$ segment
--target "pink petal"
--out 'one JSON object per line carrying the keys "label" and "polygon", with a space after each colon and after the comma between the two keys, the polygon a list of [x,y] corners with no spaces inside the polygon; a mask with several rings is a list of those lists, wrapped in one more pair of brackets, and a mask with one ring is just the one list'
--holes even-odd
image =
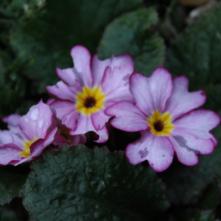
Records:
{"label": "pink petal", "polygon": [[[11,130],[3,130],[5,131],[0,131],[0,145],[8,144],[12,144],[18,146],[16,147],[21,147],[22,150],[23,144],[23,137],[22,133],[18,134]],[[16,131],[17,133],[17,130]]]}
{"label": "pink petal", "polygon": [[20,149],[14,145],[0,145],[0,165],[4,165],[13,164],[13,162],[17,161],[21,158],[19,158],[19,153]]}
{"label": "pink petal", "polygon": [[134,70],[133,62],[130,56],[119,56],[121,57],[116,57],[112,59],[112,61],[111,65],[107,68],[106,67],[105,73],[103,77],[102,83],[102,87],[106,95],[108,100],[121,101],[126,99],[128,100],[132,100],[132,97],[129,88],[129,79],[132,74]]}
{"label": "pink petal", "polygon": [[115,116],[114,117],[111,121],[111,124],[115,127],[122,130],[130,132],[135,132],[145,130],[149,127],[148,126],[147,121],[145,116],[136,106],[131,103],[127,102],[121,102],[117,103],[108,108],[107,107],[106,113],[111,116]]}
{"label": "pink petal", "polygon": [[173,132],[174,134],[179,133],[176,131],[181,129],[194,136],[198,138],[206,139],[210,139],[212,135],[208,132],[220,124],[220,117],[215,113],[213,111],[203,110],[197,110],[185,115],[174,122],[175,126],[175,130]]}
{"label": "pink petal", "polygon": [[126,150],[126,155],[130,163],[135,164],[137,164],[147,160],[152,168],[157,172],[161,172],[167,169],[171,164],[173,160],[173,150],[172,145],[168,139],[164,137],[155,137],[152,135],[148,133],[144,133],[140,140],[139,140],[132,144],[128,145],[127,149]]}
{"label": "pink petal", "polygon": [[110,64],[111,63],[111,59],[101,60],[98,59],[96,55],[95,55],[92,60],[92,70],[93,78],[94,82],[93,80],[93,85],[96,86],[100,85],[104,74],[106,69]]}
{"label": "pink petal", "polygon": [[93,125],[92,121],[91,116],[79,115],[77,123],[77,126],[75,130],[70,132],[73,135],[77,135],[84,134],[88,132],[92,131],[96,132],[96,130]]}
{"label": "pink petal", "polygon": [[56,70],[58,77],[68,85],[73,86],[74,84],[78,79],[75,74],[74,71],[74,69],[73,68],[69,68],[63,69],[57,68]]}
{"label": "pink petal", "polygon": [[46,138],[41,140],[39,140],[39,142],[34,143],[31,147],[31,156],[32,158],[38,156],[42,153],[45,148],[46,148],[51,144],[52,144],[55,138],[55,136],[57,132],[57,128],[56,128],[52,130],[48,133]]}
{"label": "pink petal", "polygon": [[14,143],[14,134],[8,130],[2,130],[4,131],[0,131],[0,144],[5,144]]}
{"label": "pink petal", "polygon": [[170,140],[173,145],[173,147],[179,161],[183,164],[188,166],[192,166],[197,164],[198,162],[198,158],[196,153],[190,149],[185,147],[184,147],[183,143],[176,138],[176,139],[173,137],[171,137]]}
{"label": "pink petal", "polygon": [[106,100],[109,104],[112,104],[117,102],[124,101],[133,102],[133,98],[131,94],[130,90],[128,86],[124,86],[126,87],[121,87],[107,95]]}
{"label": "pink petal", "polygon": [[97,139],[96,141],[97,143],[101,143],[105,142],[108,138],[108,132],[105,126],[102,130],[96,130],[94,126],[92,121],[92,117],[90,116],[88,116],[80,115],[78,121],[77,127],[76,130],[70,132],[72,136],[73,135],[80,135],[84,134],[88,132],[95,132],[99,137],[98,141]]}
{"label": "pink petal", "polygon": [[207,139],[199,138],[191,134],[191,132],[189,133],[188,134],[186,130],[176,129],[175,133],[173,133],[173,136],[177,144],[178,143],[180,147],[181,148],[185,148],[192,151],[196,152],[198,154],[209,154],[213,152],[215,147],[217,144],[217,142],[215,138],[211,135],[211,138]]}
{"label": "pink petal", "polygon": [[19,121],[21,117],[21,116],[17,114],[14,114],[7,116],[3,118],[3,122],[8,124],[10,126],[16,127],[17,126]]}
{"label": "pink petal", "polygon": [[66,101],[60,101],[54,100],[53,102],[49,102],[51,103],[50,105],[54,112],[55,112],[56,116],[61,122],[64,125],[69,128],[73,130],[75,130],[76,126],[77,126],[77,122],[79,115],[80,114],[76,112],[74,107],[74,103]]}
{"label": "pink petal", "polygon": [[105,143],[108,139],[109,135],[108,137],[108,131],[106,127],[104,127],[104,128],[98,131],[96,131],[96,133],[99,137],[98,140],[94,141],[97,143]]}
{"label": "pink petal", "polygon": [[188,81],[186,77],[179,77],[174,80],[174,85],[171,97],[168,101],[167,110],[169,112],[172,114],[174,119],[190,111],[199,107],[205,103],[206,99],[205,95],[202,91],[192,92],[188,92]]}
{"label": "pink petal", "polygon": [[7,116],[3,118],[3,122],[7,123],[8,124],[7,127],[9,128],[10,132],[13,132],[14,134],[18,133],[16,134],[20,134],[22,133],[18,125],[20,121],[21,116],[17,114],[13,114],[8,116]]}
{"label": "pink petal", "polygon": [[102,109],[101,111],[100,111],[96,113],[91,116],[92,117],[92,121],[93,125],[96,130],[100,130],[104,128],[106,123],[107,123],[110,117],[111,116],[106,115]]}
{"label": "pink petal", "polygon": [[66,84],[61,81],[60,81],[54,86],[47,86],[47,91],[51,94],[60,99],[65,100],[74,101],[75,95],[75,91],[71,90],[71,88],[66,85]]}
{"label": "pink petal", "polygon": [[132,59],[128,56],[120,56],[122,57],[117,57],[113,58],[110,66],[109,66],[105,69],[105,73],[103,77],[102,83],[104,91],[108,94],[114,91],[120,87],[129,85],[129,78],[131,74],[132,74],[134,70],[133,63]]}
{"label": "pink petal", "polygon": [[43,103],[44,102],[39,102],[38,104],[31,107],[27,114],[22,117],[21,117],[19,125],[21,129],[27,137],[28,140],[44,138],[47,134],[48,129],[50,128],[53,122],[53,115],[51,110],[49,106],[48,105]]}
{"label": "pink petal", "polygon": [[131,91],[136,103],[136,104],[138,107],[145,115],[150,114],[152,113],[153,109],[153,103],[152,98],[148,90],[149,86],[149,79],[140,74],[133,74],[131,78]]}
{"label": "pink petal", "polygon": [[162,112],[165,110],[165,106],[167,101],[171,94],[172,88],[172,81],[170,73],[166,71],[166,70],[162,68],[157,68],[154,72],[151,77],[147,78],[139,74],[134,74],[131,79],[131,91],[139,108],[146,114],[150,115],[154,111],[158,111]]}
{"label": "pink petal", "polygon": [[74,47],[73,47],[71,51],[71,55],[73,59],[74,65],[74,67],[80,78],[81,78],[85,85],[90,87],[92,85],[92,81],[91,64],[91,57],[90,52],[84,47],[79,45]]}

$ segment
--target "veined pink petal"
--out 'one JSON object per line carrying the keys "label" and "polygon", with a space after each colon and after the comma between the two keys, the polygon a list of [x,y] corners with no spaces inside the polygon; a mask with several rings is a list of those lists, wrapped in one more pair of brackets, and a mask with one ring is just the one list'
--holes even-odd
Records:
{"label": "veined pink petal", "polygon": [[59,81],[56,85],[52,86],[47,86],[47,91],[51,94],[60,99],[65,100],[74,101],[75,93],[75,92],[71,90],[71,88],[66,85],[66,84],[61,81]]}
{"label": "veined pink petal", "polygon": [[96,130],[93,124],[92,117],[90,116],[86,116],[80,115],[79,119],[78,120],[78,124],[76,130],[70,132],[71,135],[80,135],[84,134],[88,132],[94,132],[99,136],[98,140],[95,141],[98,143],[103,143],[107,141],[108,137],[108,132],[106,128],[107,127],[104,127],[100,130]]}
{"label": "veined pink petal", "polygon": [[161,137],[156,137],[152,135],[149,133],[144,133],[140,140],[136,141],[136,142],[129,145],[128,146],[126,150],[126,155],[130,163],[135,164],[137,164],[146,160],[148,161],[150,165],[155,171],[160,172],[161,172],[167,169],[171,164],[173,160],[173,155],[174,151],[173,150],[172,145],[168,139],[169,138]]}
{"label": "veined pink petal", "polygon": [[52,125],[53,115],[51,110],[49,106],[48,105],[43,103],[44,102],[40,102],[36,105],[32,106],[26,115],[22,116],[20,120],[19,125],[24,134],[26,135],[28,140],[38,139],[42,139],[46,137],[48,130],[51,126]]}
{"label": "veined pink petal", "polygon": [[101,82],[103,78],[103,76],[107,67],[110,66],[111,62],[111,59],[99,60],[97,56],[95,56],[97,55],[93,56],[92,63],[92,67],[93,81],[93,85],[96,86],[101,85]]}
{"label": "veined pink petal", "polygon": [[198,154],[208,154],[212,153],[217,143],[216,139],[211,135],[211,138],[206,139],[202,138],[199,138],[191,134],[191,130],[188,134],[188,131],[180,129],[176,129],[174,133],[173,134],[173,140],[174,138],[177,144],[176,146],[180,146],[180,148],[184,148],[195,152]]}
{"label": "veined pink petal", "polygon": [[14,143],[14,140],[13,133],[9,132],[11,131],[6,130],[2,130],[1,132],[0,130],[0,144],[3,144]]}
{"label": "veined pink petal", "polygon": [[212,134],[208,133],[220,123],[220,118],[217,114],[212,111],[206,110],[197,110],[190,113],[189,113],[178,119],[174,122],[175,126],[175,130],[173,132],[174,134],[178,133],[175,131],[181,129],[194,136],[198,138],[206,139],[210,139]]}
{"label": "veined pink petal", "polygon": [[48,131],[47,137],[44,138],[46,139],[41,140],[38,142],[34,143],[31,147],[31,154],[32,158],[40,155],[44,149],[48,147],[51,143],[52,144],[55,138],[55,136],[57,132],[57,128],[52,129],[49,133]]}
{"label": "veined pink petal", "polygon": [[76,71],[78,75],[78,77],[80,77],[84,83],[84,85],[89,86],[89,87],[92,86],[92,81],[91,64],[91,57],[90,53],[85,47],[78,45],[74,47],[73,47],[71,51],[71,55],[73,59],[74,64],[74,68]]}
{"label": "veined pink petal", "polygon": [[205,95],[202,91],[192,92],[188,92],[188,81],[186,77],[179,77],[174,80],[174,84],[172,94],[167,104],[167,111],[172,114],[174,119],[190,111],[199,107],[205,103],[206,99]]}
{"label": "veined pink petal", "polygon": [[108,104],[112,104],[117,102],[124,101],[133,102],[133,98],[130,91],[129,86],[123,86],[117,89],[118,90],[113,91],[106,96],[107,105],[105,106],[108,106]]}
{"label": "veined pink petal", "polygon": [[69,68],[63,69],[57,68],[56,70],[58,77],[68,85],[73,86],[78,79],[75,74],[74,71],[74,69],[73,68]]}
{"label": "veined pink petal", "polygon": [[73,135],[77,135],[84,134],[88,132],[92,131],[96,132],[96,130],[93,125],[92,121],[91,116],[81,115],[79,115],[76,129],[73,131],[71,131],[72,136]]}
{"label": "veined pink petal", "polygon": [[111,121],[111,124],[115,127],[122,130],[130,132],[136,132],[144,130],[146,130],[148,127],[146,116],[133,104],[128,102],[121,102],[117,103],[108,108],[107,107],[106,113],[111,116],[115,116],[114,117]]}
{"label": "veined pink petal", "polygon": [[145,115],[150,114],[152,113],[153,109],[153,101],[152,97],[149,92],[148,88],[149,86],[149,82],[148,78],[144,77],[143,75],[139,74],[135,73],[137,74],[133,74],[131,78],[131,91],[136,103],[136,104],[138,107]]}
{"label": "veined pink petal", "polygon": [[110,117],[111,116],[106,115],[103,110],[102,110],[98,112],[93,114],[91,117],[92,117],[92,121],[93,125],[96,130],[100,130],[104,128],[106,123],[107,123]]}
{"label": "veined pink petal", "polygon": [[12,164],[20,159],[19,154],[20,149],[15,145],[11,144],[8,144],[4,145],[0,145],[0,165],[5,165]]}
{"label": "veined pink petal", "polygon": [[17,146],[17,147],[22,149],[23,143],[23,138],[24,138],[22,133],[20,131],[20,134],[13,132],[15,131],[6,130],[2,130],[4,131],[0,131],[0,145],[12,144]]}
{"label": "veined pink petal", "polygon": [[50,105],[52,109],[55,113],[57,118],[61,121],[61,123],[70,129],[75,130],[79,116],[79,113],[76,112],[74,107],[74,103],[66,101],[54,100],[52,100],[54,101],[49,103],[51,103]]}
{"label": "veined pink petal", "polygon": [[173,147],[179,161],[183,164],[187,166],[192,166],[197,164],[198,162],[198,157],[195,151],[192,150],[186,147],[185,144],[181,143],[183,142],[179,140],[181,138],[178,138],[170,137],[170,140],[173,145]]}
{"label": "veined pink petal", "polygon": [[105,73],[102,80],[102,87],[106,94],[109,94],[114,91],[119,89],[121,87],[125,87],[125,86],[129,88],[129,79],[132,74],[134,70],[133,62],[130,56],[125,56],[127,55],[124,56],[114,57],[111,62],[111,65],[107,68],[105,69]]}
{"label": "veined pink petal", "polygon": [[29,157],[20,159],[20,160],[13,164],[16,166],[17,166],[24,163],[29,162],[40,155],[44,150],[45,149],[51,144],[52,144],[55,138],[55,135],[57,131],[57,128],[55,128],[50,131],[45,139],[40,139],[33,143],[30,148],[31,152],[31,155]]}
{"label": "veined pink petal", "polygon": [[147,78],[139,74],[134,74],[131,79],[131,91],[135,99],[137,105],[145,114],[149,114],[149,115],[153,113],[153,111],[157,111],[164,112],[166,104],[167,101],[171,94],[172,90],[172,81],[170,73],[166,71],[166,70],[162,68],[157,68],[154,72],[151,77]]}

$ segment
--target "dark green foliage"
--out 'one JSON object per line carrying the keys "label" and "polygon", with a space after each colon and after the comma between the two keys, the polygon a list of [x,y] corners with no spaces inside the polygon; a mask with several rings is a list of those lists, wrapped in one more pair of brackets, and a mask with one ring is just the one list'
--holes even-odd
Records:
{"label": "dark green foliage", "polygon": [[[215,181],[221,174],[220,170],[221,166],[221,160],[220,162],[221,154],[221,150],[218,148],[213,155],[209,156],[201,157],[200,163],[196,166],[191,168],[180,165],[175,165],[177,166],[172,168],[165,174],[165,178],[164,180],[167,185],[167,192],[170,197],[171,201],[175,204],[183,204],[196,203],[199,199],[201,200],[202,195],[203,191],[207,191],[209,184]],[[206,204],[208,205],[208,201]]]}
{"label": "dark green foliage", "polygon": [[71,149],[65,149],[57,153],[50,153],[45,156],[44,159],[39,161],[34,164],[24,189],[24,205],[31,215],[36,220],[68,220],[86,220],[146,220],[146,217],[152,218],[157,215],[157,212],[165,210],[169,205],[165,197],[164,191],[165,189],[163,184],[152,171],[144,167],[134,167],[128,164],[121,154],[117,153],[109,153],[105,148],[92,150],[82,146]]}
{"label": "dark green foliage", "polygon": [[4,167],[5,168],[0,168],[0,178],[1,176],[0,183],[0,205],[3,205],[9,203],[14,197],[18,197],[20,193],[19,193],[21,188],[26,180],[27,172],[25,173],[22,171],[12,168]]}
{"label": "dark green foliage", "polygon": [[0,221],[19,221],[17,218],[16,214],[13,210],[7,209],[9,208],[0,207]]}
{"label": "dark green foliage", "polygon": [[45,1],[37,0],[25,4],[23,0],[16,4],[12,3],[11,8],[19,8],[24,10],[22,18],[14,24],[10,37],[11,44],[17,55],[20,62],[25,63],[24,70],[24,74],[36,82],[38,90],[42,91],[47,83],[51,83],[56,79],[54,71],[57,66],[67,66],[72,64],[69,54],[71,47],[76,44],[83,44],[94,50],[105,26],[109,22],[115,17],[126,11],[132,10],[140,5],[141,0],[129,0],[131,1],[122,0],[118,1],[114,0],[103,1],[97,0],[93,1],[89,0],[80,2],[71,0],[60,1],[46,0]]}
{"label": "dark green foliage", "polygon": [[[72,61],[69,55],[70,48],[76,44],[82,44],[89,48],[93,53],[97,51],[100,58],[123,54],[131,54],[135,60],[136,71],[149,76],[154,68],[160,65],[166,65],[174,75],[188,75],[191,89],[204,89],[207,93],[208,99],[206,107],[221,112],[221,5],[217,3],[205,12],[201,12],[196,20],[190,19],[190,14],[196,8],[184,8],[178,1],[114,0],[0,0],[0,117],[14,112],[25,113],[30,106],[41,99],[47,100],[48,96],[45,90],[45,86],[56,81],[55,68],[72,66]],[[13,168],[9,167],[0,167],[0,221],[52,220],[113,221],[123,220],[174,221],[221,221],[221,155],[220,144],[212,155],[200,157],[200,164],[194,167],[185,167],[176,162],[172,167],[162,174],[156,174],[146,165],[130,166],[121,153],[112,153],[108,151],[124,150],[127,144],[139,137],[134,134],[126,133],[122,135],[117,131],[110,130],[111,138],[104,149],[95,148],[93,143],[89,145],[91,149],[83,147],[48,153],[41,159],[32,164],[32,172],[29,171],[29,166]],[[221,130],[217,129],[216,134],[219,144],[221,139]],[[32,218],[28,217],[22,205],[22,201]],[[4,124],[0,123],[1,127],[5,128]]]}
{"label": "dark green foliage", "polygon": [[136,71],[142,72],[146,74],[150,74],[153,69],[160,65],[164,64],[164,59],[165,49],[163,39],[156,34],[153,29],[156,25],[158,21],[158,17],[156,11],[151,8],[149,9],[140,9],[134,12],[129,13],[122,16],[116,19],[111,23],[106,28],[99,46],[98,52],[102,58],[110,57],[110,56],[128,53],[135,57]]}
{"label": "dark green foliage", "polygon": [[14,72],[13,68],[12,61],[7,53],[5,53],[2,51],[0,51],[0,89],[1,87],[0,93],[1,101],[0,112],[0,116],[3,115],[9,114],[10,112],[14,112],[20,104],[23,99],[25,95],[25,88],[26,86],[24,80]]}
{"label": "dark green foliage", "polygon": [[217,5],[214,9],[212,9],[203,15],[194,23],[187,28],[184,33],[182,33],[174,43],[169,51],[168,58],[168,67],[176,74],[185,74],[189,76],[191,80],[191,85],[194,85],[194,88],[199,87],[204,87],[209,95],[209,102],[213,108],[220,110],[221,104],[219,97],[221,92],[221,76],[220,72],[221,68],[220,54],[221,48],[221,25],[220,21],[221,15],[221,6]]}
{"label": "dark green foliage", "polygon": [[220,219],[216,219],[214,215],[214,211],[210,210],[197,210],[192,208],[186,209],[182,208],[182,209],[176,211],[174,216],[170,218],[170,221],[204,221],[220,221]]}

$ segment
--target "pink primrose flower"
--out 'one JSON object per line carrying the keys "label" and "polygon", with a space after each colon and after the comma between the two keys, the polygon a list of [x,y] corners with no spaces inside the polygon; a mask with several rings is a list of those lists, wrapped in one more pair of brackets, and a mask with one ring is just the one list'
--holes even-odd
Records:
{"label": "pink primrose flower", "polygon": [[99,136],[97,142],[101,143],[106,141],[108,138],[108,133],[106,125],[110,118],[105,112],[106,109],[118,101],[131,101],[132,99],[129,87],[129,81],[134,69],[132,59],[126,55],[115,57],[101,61],[95,56],[92,57],[87,49],[82,46],[74,46],[71,51],[71,55],[73,59],[74,67],[63,69],[57,69],[57,75],[61,80],[56,85],[46,87],[49,93],[55,97],[50,104],[56,115],[63,125],[70,129],[70,135],[78,135],[93,131]]}
{"label": "pink primrose flower", "polygon": [[220,117],[215,113],[211,111],[202,109],[197,109],[205,103],[206,97],[202,91],[192,92],[188,92],[188,80],[184,77],[178,77],[172,80],[170,73],[162,68],[157,68],[149,78],[138,74],[133,74],[131,78],[131,92],[134,98],[134,102],[119,102],[113,105],[106,110],[107,115],[114,116],[111,122],[113,126],[119,129],[130,132],[141,132],[142,136],[139,140],[127,146],[126,155],[130,163],[137,164],[147,160],[151,167],[158,172],[166,170],[171,164],[175,153],[179,161],[183,164],[189,166],[198,164],[198,154],[210,154],[214,149],[217,143],[216,138],[209,132],[220,123]]}
{"label": "pink primrose flower", "polygon": [[11,115],[8,117],[4,118],[4,122],[8,123],[9,130],[4,130],[0,131],[0,165],[18,165],[25,162],[30,161],[34,158],[40,155],[45,148],[53,142],[57,129],[54,119],[53,113],[48,105],[43,103],[44,102],[39,102],[38,104],[31,107],[27,114],[23,116],[15,115]]}

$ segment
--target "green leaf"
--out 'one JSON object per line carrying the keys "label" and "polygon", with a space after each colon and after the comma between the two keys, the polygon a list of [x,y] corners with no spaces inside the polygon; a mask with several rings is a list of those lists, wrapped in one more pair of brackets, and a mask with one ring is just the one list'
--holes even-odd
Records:
{"label": "green leaf", "polygon": [[12,210],[4,207],[0,207],[0,221],[19,221],[18,217],[17,219],[16,213]]}
{"label": "green leaf", "polygon": [[[199,17],[197,21],[188,27],[185,32],[181,34],[172,46],[171,50],[169,51],[168,58],[167,66],[171,69],[173,73],[178,74],[184,74],[188,75],[191,79],[191,85],[194,85],[195,88],[202,87],[206,89],[209,94],[213,94],[214,89],[218,95],[221,93],[220,87],[221,81],[221,77],[220,73],[221,67],[220,53],[221,49],[221,25],[220,21],[221,17],[221,5],[217,3],[217,6],[211,10]],[[221,103],[220,99],[215,105],[213,99],[210,103],[211,107],[216,107],[219,111],[221,108]]]}
{"label": "green leaf", "polygon": [[[21,18],[18,17],[13,28],[12,27],[10,38],[11,44],[17,54],[18,58],[20,62],[26,64],[24,68],[24,74],[35,81],[38,90],[42,91],[47,83],[52,83],[55,79],[54,69],[58,66],[67,66],[72,64],[69,52],[72,46],[79,43],[84,44],[94,51],[105,27],[114,17],[131,10],[141,5],[142,1],[140,0],[108,0],[104,1],[96,0],[86,0],[81,2],[77,1],[69,0],[60,1],[46,0],[45,1],[35,0],[38,4],[33,4],[33,1],[25,4],[26,1],[22,0],[20,7],[25,9],[24,14]],[[40,7],[33,7],[39,4],[41,2]],[[27,13],[27,8],[30,9]]]}
{"label": "green leaf", "polygon": [[220,221],[220,220],[215,218],[215,214],[214,211],[210,210],[202,210],[195,208],[179,208],[181,209],[176,209],[176,211],[175,212],[171,214],[170,221],[178,221],[176,220],[183,221]]}
{"label": "green leaf", "polygon": [[150,169],[141,166],[137,167],[129,165],[125,159],[120,154],[108,152],[105,148],[92,150],[83,146],[79,146],[72,149],[64,149],[63,151],[46,154],[44,159],[38,162],[34,163],[32,171],[26,183],[24,190],[24,205],[35,221],[42,220],[48,221],[53,220],[71,220],[88,220],[92,221],[95,220],[117,220],[139,220],[150,220],[157,215],[159,211],[165,210],[168,206],[164,193],[165,189],[162,183]]}
{"label": "green leaf", "polygon": [[214,213],[213,215],[213,211],[209,210],[207,211],[199,211],[192,220],[195,221],[218,221],[220,220],[216,219]]}
{"label": "green leaf", "polygon": [[19,196],[20,191],[24,184],[25,180],[27,176],[26,173],[18,168],[7,167],[3,167],[1,168],[0,169],[0,178],[1,176],[0,183],[0,205],[3,205],[8,203],[14,198]]}
{"label": "green leaf", "polygon": [[44,8],[45,2],[46,4],[45,0],[13,0],[7,1],[9,0],[3,0],[3,2],[6,2],[2,5],[3,7],[1,8],[4,8],[4,12],[8,14],[7,15],[20,18],[19,17],[24,15],[25,14],[26,16],[30,16],[38,10],[40,10],[43,6]]}
{"label": "green leaf", "polygon": [[15,111],[22,102],[24,98],[26,88],[24,79],[10,69],[13,65],[12,66],[12,61],[9,55],[5,52],[0,51],[0,89],[1,87],[0,93],[0,97],[4,99],[0,99],[0,116],[2,115],[6,115]]}
{"label": "green leaf", "polygon": [[[170,200],[173,204],[179,205],[182,204],[186,205],[195,203],[198,205],[202,202],[202,206],[206,209],[210,208],[211,203],[209,197],[214,197],[208,195],[207,191],[212,190],[208,189],[211,184],[215,185],[218,178],[221,182],[221,148],[217,147],[215,151],[211,155],[207,156],[200,156],[200,161],[198,165],[193,167],[188,167],[180,165],[180,164],[173,167],[164,174],[162,178],[165,183],[167,187],[167,193]],[[221,136],[221,132],[220,127],[215,133],[219,135],[218,137],[220,140]],[[214,199],[213,206],[216,206],[217,202],[217,198],[215,196]],[[203,205],[203,200],[208,200],[207,205]],[[213,189],[215,192],[215,187]]]}
{"label": "green leaf", "polygon": [[155,68],[160,65],[164,64],[164,59],[165,49],[163,39],[153,32],[152,28],[156,25],[158,21],[158,17],[156,11],[152,8],[147,9],[141,9],[125,14],[118,18],[108,25],[101,40],[98,50],[98,52],[101,58],[109,57],[113,55],[117,55],[121,54],[128,53],[134,56],[135,60],[136,70],[140,72],[149,73]]}

